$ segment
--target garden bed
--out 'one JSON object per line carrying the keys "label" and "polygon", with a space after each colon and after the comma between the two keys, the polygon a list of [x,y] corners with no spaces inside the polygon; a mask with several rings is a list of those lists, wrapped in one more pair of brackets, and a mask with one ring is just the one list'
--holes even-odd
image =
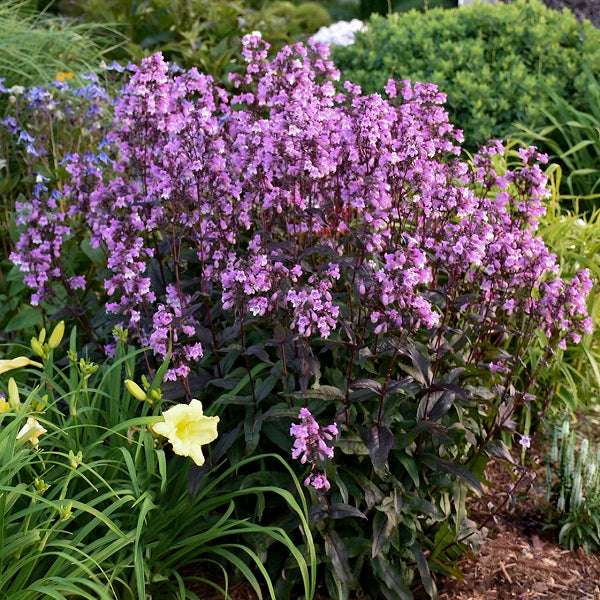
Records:
{"label": "garden bed", "polygon": [[465,581],[447,580],[440,585],[440,600],[502,600],[512,598],[523,600],[596,600],[600,597],[600,557],[596,554],[587,555],[580,547],[575,553],[560,547],[546,524],[545,485],[544,468],[537,464],[535,470],[523,474],[515,480],[502,464],[492,463],[486,473],[494,483],[494,488],[471,503],[471,517],[479,524],[485,524],[487,529],[485,539],[478,553],[471,558],[465,557],[460,562]]}

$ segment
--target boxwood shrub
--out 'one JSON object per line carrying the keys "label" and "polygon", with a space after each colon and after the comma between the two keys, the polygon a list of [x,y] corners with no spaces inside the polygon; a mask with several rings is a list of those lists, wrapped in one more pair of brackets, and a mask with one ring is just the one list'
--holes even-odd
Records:
{"label": "boxwood shrub", "polygon": [[549,89],[568,99],[576,106],[585,102],[585,79],[583,72],[585,64],[596,74],[600,74],[600,32],[588,21],[579,23],[570,11],[559,12],[547,8],[537,0],[520,0],[511,4],[485,5],[481,3],[455,10],[432,9],[424,14],[416,11],[384,17],[375,14],[371,19],[368,31],[358,34],[354,46],[335,48],[335,62],[342,72],[342,78],[360,84],[365,92],[381,91],[389,78],[435,82],[448,96],[447,108],[454,123],[464,130],[466,139],[473,146],[489,137],[502,138],[513,130],[516,121],[534,127],[543,123],[543,110],[550,106]]}

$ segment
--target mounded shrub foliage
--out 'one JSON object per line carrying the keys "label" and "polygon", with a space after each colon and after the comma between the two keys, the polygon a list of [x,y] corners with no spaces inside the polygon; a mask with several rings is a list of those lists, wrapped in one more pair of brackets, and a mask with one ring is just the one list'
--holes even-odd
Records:
{"label": "mounded shrub foliage", "polygon": [[414,11],[404,14],[393,14],[388,17],[372,16],[368,31],[357,34],[354,45],[335,49],[335,61],[345,77],[362,86],[365,92],[381,91],[390,77],[435,83],[448,95],[447,106],[451,121],[465,132],[467,146],[472,150],[491,137],[503,138],[512,131],[517,121],[533,128],[545,122],[544,111],[552,107],[551,91],[572,102],[575,107],[586,107],[587,85],[584,66],[597,76],[600,72],[600,32],[588,20],[581,23],[567,10],[561,12],[547,8],[537,0],[520,0],[507,4],[500,3],[493,5],[481,3],[455,10],[432,9],[424,14]]}

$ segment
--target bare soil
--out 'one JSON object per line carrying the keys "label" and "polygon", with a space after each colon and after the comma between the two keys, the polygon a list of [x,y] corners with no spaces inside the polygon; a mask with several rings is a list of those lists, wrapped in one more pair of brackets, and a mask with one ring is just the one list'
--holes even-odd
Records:
{"label": "bare soil", "polygon": [[538,458],[529,470],[509,469],[504,465],[490,464],[485,474],[494,484],[483,497],[472,500],[470,517],[485,529],[486,537],[477,554],[473,558],[464,557],[460,563],[465,581],[447,580],[439,583],[441,600],[600,600],[600,555],[587,555],[580,549],[574,552],[561,548],[555,541],[555,531],[548,529],[546,522],[548,509],[545,498],[546,486],[542,467]]}

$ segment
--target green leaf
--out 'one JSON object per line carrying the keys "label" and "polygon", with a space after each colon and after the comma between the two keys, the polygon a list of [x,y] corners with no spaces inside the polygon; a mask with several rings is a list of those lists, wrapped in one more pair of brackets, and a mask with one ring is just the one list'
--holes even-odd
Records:
{"label": "green leaf", "polygon": [[337,439],[335,444],[344,454],[351,455],[369,455],[370,453],[368,448],[360,435],[356,432],[347,430],[349,431],[342,431],[342,435]]}
{"label": "green leaf", "polygon": [[394,525],[385,512],[377,511],[373,520],[371,557],[374,558],[380,553],[385,544],[389,542]]}
{"label": "green leaf", "polygon": [[309,510],[309,517],[312,522],[317,522],[326,518],[339,519],[353,517],[365,519],[367,518],[365,514],[356,508],[350,505],[342,503],[332,503],[328,506],[325,502],[317,505],[313,505]]}
{"label": "green leaf", "polygon": [[315,388],[310,388],[305,391],[295,392],[289,395],[290,397],[301,400],[309,399],[330,400],[345,400],[345,394],[337,387],[326,385],[321,385]]}
{"label": "green leaf", "polygon": [[414,555],[423,586],[431,598],[437,598],[437,591],[435,583],[432,578],[427,560],[418,542],[415,542],[411,548]]}
{"label": "green leaf", "polygon": [[434,471],[439,470],[443,471],[466,482],[473,490],[481,494],[483,493],[480,482],[471,471],[464,464],[445,459],[443,459],[432,454],[428,454],[426,455],[420,455],[419,458],[422,462]]}
{"label": "green leaf", "polygon": [[378,470],[383,471],[390,451],[393,446],[395,438],[393,433],[389,427],[385,426],[380,427],[376,425],[370,429],[367,441],[367,445],[373,464]]}
{"label": "green leaf", "polygon": [[21,331],[32,328],[40,327],[43,325],[43,321],[40,309],[32,307],[27,307],[12,317],[4,328],[6,332]]}
{"label": "green leaf", "polygon": [[355,582],[348,560],[348,554],[342,539],[336,531],[332,530],[328,530],[324,532],[325,544],[325,552],[332,564],[337,575],[343,584],[348,586],[353,587]]}
{"label": "green leaf", "polygon": [[419,473],[417,465],[414,459],[410,456],[406,454],[402,453],[396,453],[395,457],[405,468],[417,489],[419,488],[420,482]]}
{"label": "green leaf", "polygon": [[382,384],[375,380],[371,379],[360,379],[353,382],[350,386],[351,389],[368,389],[372,391],[376,396],[380,396],[383,388]]}
{"label": "green leaf", "polygon": [[413,600],[413,596],[410,590],[403,580],[401,573],[390,564],[382,555],[378,555],[374,559],[372,563],[375,571],[379,578],[394,595],[389,597],[398,600]]}
{"label": "green leaf", "polygon": [[253,410],[249,410],[244,423],[244,431],[246,446],[246,452],[249,454],[253,452],[259,444],[260,432],[263,424],[262,415],[260,411],[255,414]]}
{"label": "green leaf", "polygon": [[103,265],[106,261],[106,257],[104,252],[101,247],[95,248],[92,247],[89,238],[84,238],[81,243],[80,247],[82,251],[90,260],[93,264],[98,265]]}

